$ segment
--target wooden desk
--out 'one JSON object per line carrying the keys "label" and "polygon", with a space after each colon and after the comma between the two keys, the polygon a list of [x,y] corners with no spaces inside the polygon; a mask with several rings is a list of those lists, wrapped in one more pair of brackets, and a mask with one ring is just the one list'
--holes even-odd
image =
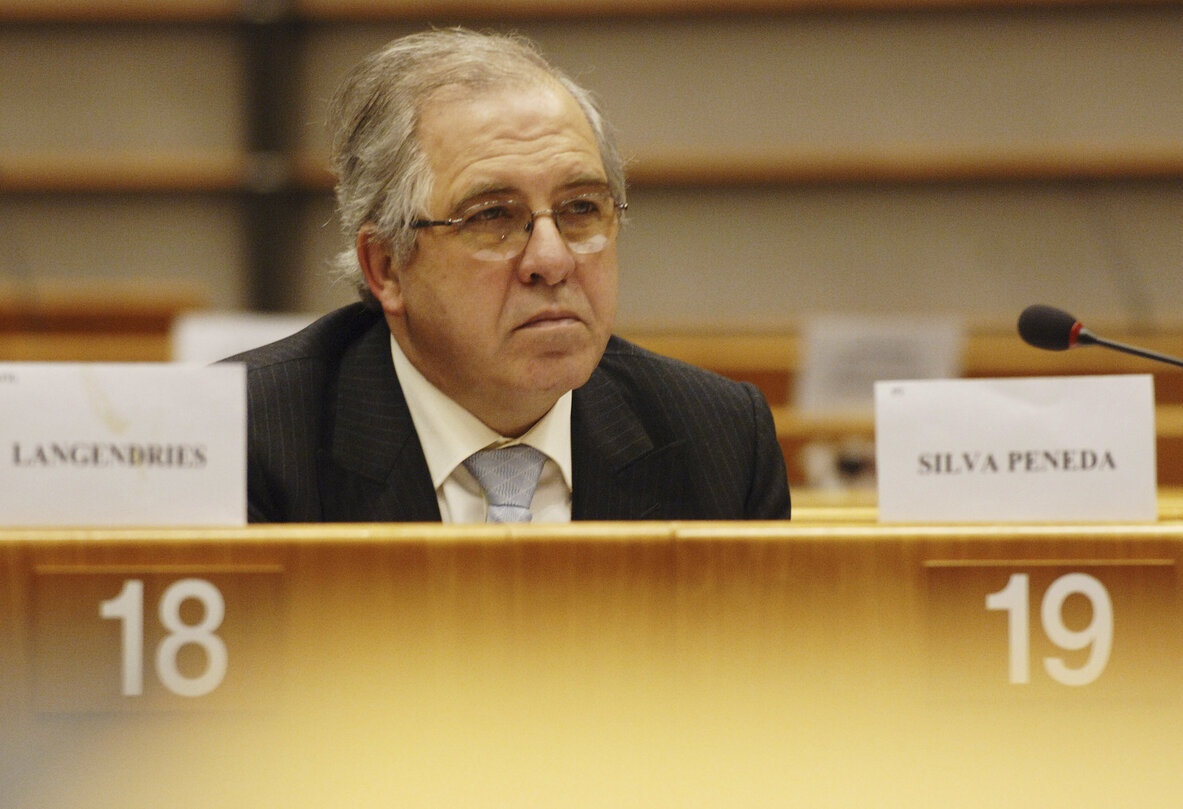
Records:
{"label": "wooden desk", "polygon": [[171,359],[170,329],[177,315],[186,310],[201,308],[207,295],[193,285],[153,282],[150,289],[114,281],[106,283],[37,286],[28,289],[0,284],[0,361],[35,361],[116,362],[147,361],[162,362]]}
{"label": "wooden desk", "polygon": [[[829,807],[1162,806],[1183,794],[1183,631],[1178,600],[1183,524],[954,527],[822,521],[787,524],[674,523],[496,527],[400,526],[297,526],[212,530],[7,530],[0,533],[0,780],[4,807],[470,807]],[[1017,663],[1029,682],[1011,684]],[[1071,651],[1075,633],[1092,641]]]}

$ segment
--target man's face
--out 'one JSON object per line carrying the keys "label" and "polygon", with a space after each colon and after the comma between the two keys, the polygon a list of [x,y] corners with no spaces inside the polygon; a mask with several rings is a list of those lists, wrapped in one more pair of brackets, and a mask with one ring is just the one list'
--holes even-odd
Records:
{"label": "man's face", "polygon": [[[573,252],[556,229],[552,216],[539,216],[521,255],[493,260],[478,257],[453,226],[420,229],[416,251],[406,266],[389,268],[390,282],[375,290],[395,336],[409,359],[431,382],[495,430],[511,435],[526,430],[562,394],[585,383],[603,353],[615,317],[618,276],[615,227],[601,252]],[[518,89],[506,89],[477,97],[443,96],[430,101],[423,111],[418,137],[436,179],[427,215],[433,219],[450,219],[477,202],[518,199],[537,212],[578,194],[607,190],[606,177],[592,130],[574,99],[560,87],[549,82]]]}

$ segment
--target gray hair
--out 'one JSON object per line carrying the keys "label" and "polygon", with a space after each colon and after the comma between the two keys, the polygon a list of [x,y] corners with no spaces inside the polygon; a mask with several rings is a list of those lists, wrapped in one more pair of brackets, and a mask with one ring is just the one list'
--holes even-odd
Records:
{"label": "gray hair", "polygon": [[517,35],[485,34],[457,28],[418,33],[398,39],[364,59],[348,74],[331,103],[329,120],[334,128],[332,163],[337,179],[336,196],[341,225],[351,245],[337,256],[336,267],[341,276],[356,286],[363,299],[374,304],[359,265],[353,244],[360,229],[368,223],[388,244],[394,263],[401,264],[409,260],[415,248],[415,233],[409,223],[426,214],[434,178],[419,142],[417,130],[423,106],[437,90],[453,87],[472,90],[518,85],[548,78],[559,83],[578,103],[593,130],[612,196],[625,203],[625,171],[611,131],[591,93],[547,62],[533,43]]}

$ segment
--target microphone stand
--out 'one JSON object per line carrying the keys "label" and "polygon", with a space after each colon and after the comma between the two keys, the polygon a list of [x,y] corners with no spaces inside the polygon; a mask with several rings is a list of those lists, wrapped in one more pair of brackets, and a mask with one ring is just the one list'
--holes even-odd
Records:
{"label": "microphone stand", "polygon": [[1177,358],[1157,352],[1124,344],[1097,336],[1085,328],[1080,328],[1076,336],[1076,344],[1081,345],[1098,345],[1136,356],[1169,364],[1179,367],[1183,367],[1183,359]]}

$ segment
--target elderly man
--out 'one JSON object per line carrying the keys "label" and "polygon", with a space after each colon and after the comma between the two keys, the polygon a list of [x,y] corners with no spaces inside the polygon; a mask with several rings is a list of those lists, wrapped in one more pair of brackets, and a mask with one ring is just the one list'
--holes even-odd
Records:
{"label": "elderly man", "polygon": [[756,389],[645,351],[611,335],[617,300],[617,237],[626,203],[622,163],[597,106],[586,91],[548,64],[527,41],[450,29],[404,37],[363,61],[347,78],[332,105],[339,212],[353,245],[340,260],[364,300],[331,313],[291,338],[232,358],[249,366],[249,514],[251,521],[538,521],[662,519],[788,519],[790,507],[785,468],[767,404]]}

